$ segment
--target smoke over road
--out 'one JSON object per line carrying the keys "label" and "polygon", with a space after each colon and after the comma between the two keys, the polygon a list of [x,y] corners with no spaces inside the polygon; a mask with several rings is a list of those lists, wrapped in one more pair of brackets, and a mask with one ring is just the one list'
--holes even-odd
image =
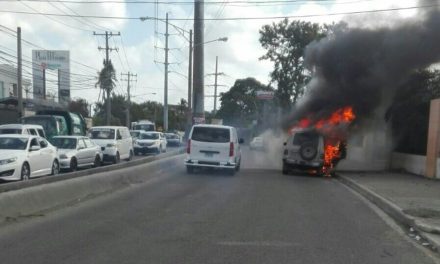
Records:
{"label": "smoke over road", "polygon": [[440,11],[432,10],[421,14],[415,19],[407,19],[394,26],[386,26],[374,28],[349,28],[337,30],[326,38],[312,43],[306,48],[305,61],[308,69],[313,72],[313,79],[308,85],[306,94],[298,104],[293,114],[284,121],[283,126],[287,128],[300,119],[307,116],[317,119],[328,115],[337,109],[347,106],[352,106],[359,122],[369,116],[381,103],[385,103],[391,99],[397,86],[407,79],[410,73],[417,69],[426,68],[440,60]]}

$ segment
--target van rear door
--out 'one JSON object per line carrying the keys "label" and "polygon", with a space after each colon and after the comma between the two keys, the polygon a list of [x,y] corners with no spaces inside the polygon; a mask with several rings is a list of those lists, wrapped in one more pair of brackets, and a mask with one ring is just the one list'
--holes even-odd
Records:
{"label": "van rear door", "polygon": [[194,126],[191,136],[191,146],[190,155],[191,159],[202,161],[222,162],[226,162],[229,160],[230,144],[231,133],[229,128],[214,127]]}

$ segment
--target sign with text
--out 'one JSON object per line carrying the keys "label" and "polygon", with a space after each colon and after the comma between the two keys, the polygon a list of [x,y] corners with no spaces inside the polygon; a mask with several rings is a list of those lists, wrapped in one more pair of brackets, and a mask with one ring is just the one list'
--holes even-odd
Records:
{"label": "sign with text", "polygon": [[256,94],[257,99],[262,100],[272,100],[274,97],[274,92],[272,91],[265,91],[259,90],[261,91],[257,91]]}

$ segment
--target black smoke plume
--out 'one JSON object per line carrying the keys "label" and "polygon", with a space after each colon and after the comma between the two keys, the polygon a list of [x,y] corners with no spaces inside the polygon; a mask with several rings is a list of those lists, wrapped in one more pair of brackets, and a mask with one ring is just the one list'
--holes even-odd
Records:
{"label": "black smoke plume", "polygon": [[394,26],[375,28],[349,28],[338,31],[324,39],[312,43],[307,47],[305,55],[306,65],[313,74],[312,80],[309,84],[306,94],[299,103],[293,114],[284,121],[284,128],[290,126],[301,118],[311,115],[316,118],[326,117],[335,110],[345,106],[352,106],[357,117],[361,120],[372,114],[375,109],[387,100],[391,100],[397,86],[406,80],[413,70],[426,68],[435,63],[440,61],[440,11],[432,10],[417,19],[402,20],[400,24]]}

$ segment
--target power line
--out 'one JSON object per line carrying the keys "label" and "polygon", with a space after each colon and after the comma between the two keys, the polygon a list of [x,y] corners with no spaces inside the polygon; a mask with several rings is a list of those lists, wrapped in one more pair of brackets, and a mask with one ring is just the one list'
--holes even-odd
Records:
{"label": "power line", "polygon": [[[204,18],[203,21],[228,21],[251,20],[263,20],[282,19],[293,18],[297,19],[302,18],[325,17],[327,16],[350,15],[374,13],[397,11],[419,9],[426,8],[439,7],[440,4],[431,4],[429,5],[425,5],[405,7],[401,7],[381,9],[366,10],[362,11],[339,12],[320,14],[289,15],[283,16],[273,16],[251,17],[236,17],[214,18]],[[31,15],[41,15],[61,17],[79,17],[84,18],[103,19],[126,20],[155,20],[162,21],[165,19],[154,17],[138,17],[116,16],[109,16],[87,15],[70,15],[55,13],[38,13],[22,11],[8,10],[0,10],[0,13],[24,14]],[[179,21],[194,20],[193,18],[170,18],[169,20],[175,21]]]}

